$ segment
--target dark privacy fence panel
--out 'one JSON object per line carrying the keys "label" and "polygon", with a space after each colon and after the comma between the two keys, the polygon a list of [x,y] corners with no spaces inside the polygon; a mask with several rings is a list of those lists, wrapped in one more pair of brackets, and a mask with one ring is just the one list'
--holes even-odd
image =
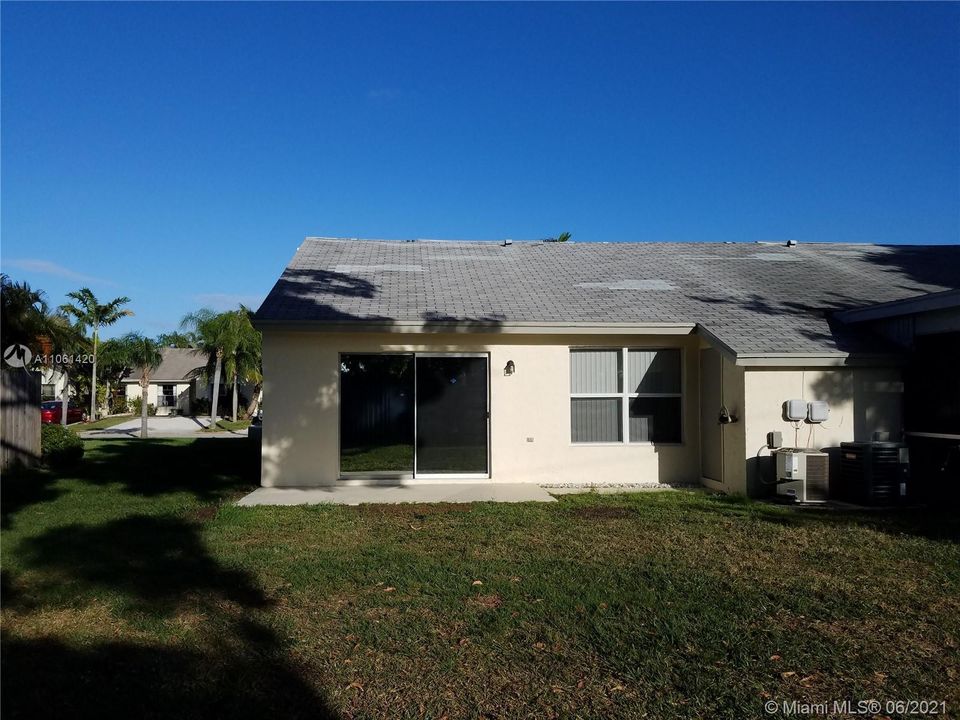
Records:
{"label": "dark privacy fence panel", "polygon": [[341,359],[340,394],[341,472],[367,471],[412,471],[414,419],[414,382],[413,357],[409,355],[342,355]]}

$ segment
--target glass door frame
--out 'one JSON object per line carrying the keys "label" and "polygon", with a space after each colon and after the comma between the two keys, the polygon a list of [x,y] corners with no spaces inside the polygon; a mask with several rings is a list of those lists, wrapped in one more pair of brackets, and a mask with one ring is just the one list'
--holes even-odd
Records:
{"label": "glass door frame", "polygon": [[[433,481],[440,480],[490,479],[492,466],[491,429],[491,361],[489,352],[453,351],[446,352],[398,350],[394,351],[347,351],[338,352],[337,371],[337,477],[341,480],[360,480],[364,479],[386,481],[409,480]],[[342,458],[342,383],[341,379],[343,356],[401,356],[411,358],[413,365],[413,446],[414,458],[412,471],[352,471],[344,472],[340,470]],[[487,471],[483,473],[447,473],[417,472],[417,416],[418,410],[417,387],[417,357],[432,357],[447,358],[470,357],[484,358],[486,362],[486,463]]]}
{"label": "glass door frame", "polygon": [[416,361],[418,357],[453,358],[481,358],[486,359],[486,472],[478,473],[456,473],[418,472],[417,468],[418,458],[417,446],[418,442],[417,425],[419,406],[418,399],[415,392],[414,403],[414,479],[489,479],[491,465],[490,418],[491,414],[490,401],[490,352],[416,352],[414,356],[414,382],[416,387],[417,380]]}

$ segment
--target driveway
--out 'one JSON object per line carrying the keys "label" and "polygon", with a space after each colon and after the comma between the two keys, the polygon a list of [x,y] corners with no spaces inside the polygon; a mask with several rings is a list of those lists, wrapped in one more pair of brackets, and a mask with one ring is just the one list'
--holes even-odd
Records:
{"label": "driveway", "polygon": [[[154,416],[148,418],[148,433],[151,438],[169,438],[194,436],[210,424],[210,417],[194,417],[178,416],[162,417]],[[137,418],[108,428],[89,431],[79,433],[83,439],[102,439],[139,437],[141,425],[141,419]],[[213,433],[203,433],[203,437],[229,437],[246,436],[247,430],[227,431]]]}

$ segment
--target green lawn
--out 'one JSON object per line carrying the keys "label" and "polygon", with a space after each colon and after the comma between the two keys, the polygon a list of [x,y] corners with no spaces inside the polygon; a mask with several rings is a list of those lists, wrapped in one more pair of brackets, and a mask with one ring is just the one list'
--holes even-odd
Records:
{"label": "green lawn", "polygon": [[2,711],[4,719],[46,717],[540,717],[761,718],[766,700],[944,699],[954,718],[960,705],[960,522],[955,511],[872,513],[804,512],[688,492],[566,496],[557,504],[238,508],[227,502],[252,487],[256,463],[245,439],[89,441],[84,464],[68,476],[3,477]]}
{"label": "green lawn", "polygon": [[219,418],[214,428],[205,428],[202,432],[217,432],[226,430],[231,431],[242,430],[246,429],[251,425],[250,420],[239,420],[235,422]]}
{"label": "green lawn", "polygon": [[74,423],[68,426],[76,432],[85,432],[93,430],[105,429],[126,422],[136,417],[132,415],[122,415],[106,417],[94,422],[84,423]]}

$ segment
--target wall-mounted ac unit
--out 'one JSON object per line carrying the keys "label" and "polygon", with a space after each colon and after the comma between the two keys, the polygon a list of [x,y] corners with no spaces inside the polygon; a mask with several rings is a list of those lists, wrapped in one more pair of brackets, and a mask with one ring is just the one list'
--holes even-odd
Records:
{"label": "wall-mounted ac unit", "polygon": [[804,503],[827,502],[829,494],[829,458],[826,453],[803,449],[784,448],[776,451],[777,495],[781,497]]}

